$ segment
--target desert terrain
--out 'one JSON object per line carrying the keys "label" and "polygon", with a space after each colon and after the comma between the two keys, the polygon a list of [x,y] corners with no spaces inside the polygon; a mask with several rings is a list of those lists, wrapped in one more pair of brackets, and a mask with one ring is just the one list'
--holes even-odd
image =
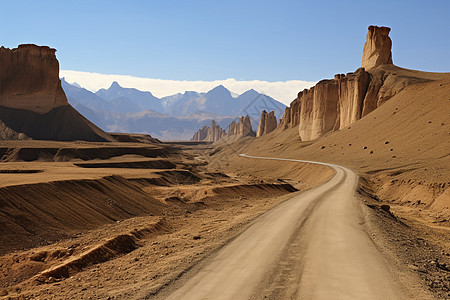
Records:
{"label": "desert terrain", "polygon": [[199,145],[124,143],[106,143],[27,141],[8,141],[5,146],[2,167],[0,173],[2,189],[2,216],[1,279],[3,296],[11,298],[116,298],[144,296],[156,292],[190,267],[236,236],[251,220],[284,200],[291,194],[318,185],[331,177],[332,171],[325,167],[301,164],[287,168],[279,173],[283,178],[262,178],[232,173],[225,174],[207,167],[207,160],[199,153],[206,153],[213,147],[209,144]]}
{"label": "desert terrain", "polygon": [[277,123],[273,113],[263,110],[257,132],[253,132],[248,115],[229,125],[228,133],[214,122],[196,133],[194,141],[162,142],[145,134],[105,133],[69,105],[57,76],[58,64],[52,48],[24,44],[12,50],[1,47],[0,61],[7,66],[0,76],[0,138],[0,297],[6,299],[448,299],[450,295],[450,73],[429,73],[393,66],[389,28],[370,26],[363,52],[362,67],[352,73],[336,75],[334,79],[319,81],[315,87],[300,92]]}

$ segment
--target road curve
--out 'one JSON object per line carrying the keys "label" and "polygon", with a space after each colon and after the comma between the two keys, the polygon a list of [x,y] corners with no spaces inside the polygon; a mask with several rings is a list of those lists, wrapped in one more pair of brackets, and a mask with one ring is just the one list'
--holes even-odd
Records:
{"label": "road curve", "polygon": [[342,166],[301,160],[249,156],[240,155],[252,159],[271,159],[287,161],[313,163],[329,166],[335,170],[335,176],[325,184],[300,194],[279,205],[255,220],[251,226],[238,237],[219,251],[210,263],[189,279],[166,299],[259,299],[263,298],[276,299],[411,299],[390,269],[388,264],[376,247],[368,234],[364,231],[361,206],[354,196],[358,178],[354,172]]}

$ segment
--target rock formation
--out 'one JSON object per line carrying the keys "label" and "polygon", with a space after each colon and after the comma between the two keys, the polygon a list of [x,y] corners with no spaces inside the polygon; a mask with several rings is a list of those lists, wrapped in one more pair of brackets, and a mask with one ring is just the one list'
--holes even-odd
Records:
{"label": "rock formation", "polygon": [[0,47],[0,139],[22,139],[29,138],[34,139],[57,140],[115,141],[114,139],[86,119],[68,104],[66,96],[62,89],[59,77],[59,64],[55,55],[56,50],[45,46],[41,47],[36,45],[26,44],[14,49]]}
{"label": "rock formation", "polygon": [[244,118],[242,115],[237,124],[235,120],[230,124],[228,130],[228,134],[229,136],[234,135],[238,136],[243,137],[251,135],[255,135],[252,129],[250,118],[247,114]]}
{"label": "rock formation", "polygon": [[208,134],[209,126],[208,128],[205,124],[203,127],[196,132],[194,134],[191,140],[194,141],[201,141],[205,140]]}
{"label": "rock formation", "polygon": [[335,80],[337,80],[339,103],[338,109],[339,115],[339,129],[346,127],[358,120],[362,117],[362,111],[366,94],[370,80],[370,75],[362,67],[353,73],[348,73],[345,77],[343,74],[335,76]]}
{"label": "rock formation", "polygon": [[[291,123],[291,107],[286,107],[283,115],[279,122],[279,127],[283,127],[283,129],[286,129],[290,127],[291,126],[296,126]],[[292,104],[294,102],[291,102],[291,106]]]}
{"label": "rock formation", "polygon": [[290,104],[290,106],[286,107],[283,117],[280,119],[280,123],[279,126],[283,126],[285,128],[292,128],[298,126],[300,122],[300,94],[303,92],[300,92],[297,97],[297,98],[293,100]]}
{"label": "rock formation", "polygon": [[267,113],[264,109],[261,114],[260,120],[256,134],[256,137],[259,137],[265,134],[267,134],[271,132],[275,129],[277,128],[277,121],[275,116],[274,111]]}
{"label": "rock formation", "polygon": [[391,29],[387,27],[369,26],[365,44],[363,50],[362,63],[362,67],[368,70],[376,67],[383,64],[393,64],[392,57],[391,46],[392,48],[392,42],[389,36],[389,33]]}
{"label": "rock formation", "polygon": [[303,90],[285,111],[284,115],[280,122],[279,126],[286,129],[298,126],[299,134],[302,140],[306,141],[316,139],[328,132],[345,128],[374,110],[408,85],[423,80],[412,75],[398,75],[405,72],[402,68],[392,65],[391,41],[388,35],[390,28],[370,26],[363,54],[363,65],[367,68],[360,68],[352,73],[335,75],[334,79],[320,81],[312,88]]}
{"label": "rock formation", "polygon": [[226,131],[219,126],[214,120],[212,120],[210,129],[206,138],[207,141],[217,141],[223,137],[225,134],[226,136]]}
{"label": "rock formation", "polygon": [[337,114],[338,92],[338,85],[336,80],[322,80],[314,87],[309,90],[306,89],[298,94],[298,102],[300,103],[300,107],[294,112],[299,115],[299,132],[302,140],[312,140],[317,138],[324,132],[332,130],[335,125]]}
{"label": "rock formation", "polygon": [[226,131],[219,126],[214,120],[211,121],[211,125],[210,127],[204,126],[196,132],[193,136],[191,140],[196,141],[209,141],[213,142],[217,141],[226,135]]}
{"label": "rock formation", "polygon": [[59,76],[59,64],[55,55],[56,50],[48,47],[41,47],[31,44],[27,44],[11,50],[3,47],[0,48],[0,106],[10,108],[27,110],[43,114],[48,112],[54,108],[68,105],[66,97],[61,87]]}

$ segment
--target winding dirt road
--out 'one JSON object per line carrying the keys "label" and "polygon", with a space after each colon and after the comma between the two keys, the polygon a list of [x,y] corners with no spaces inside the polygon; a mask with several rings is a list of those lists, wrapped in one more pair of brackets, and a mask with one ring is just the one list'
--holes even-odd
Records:
{"label": "winding dirt road", "polygon": [[[361,205],[354,196],[358,178],[355,173],[348,169],[337,165],[318,163],[329,166],[335,170],[335,176],[325,184],[300,194],[281,204],[255,220],[251,226],[238,237],[221,249],[207,265],[189,278],[166,299],[328,299],[411,299],[407,289],[403,287],[390,267],[389,263],[381,254],[362,225],[364,221]],[[282,159],[241,155],[253,159],[273,159],[300,162],[317,163],[302,160]]]}

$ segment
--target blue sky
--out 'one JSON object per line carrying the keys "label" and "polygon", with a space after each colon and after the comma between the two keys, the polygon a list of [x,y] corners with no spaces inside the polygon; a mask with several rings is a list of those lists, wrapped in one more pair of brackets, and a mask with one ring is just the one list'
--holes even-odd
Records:
{"label": "blue sky", "polygon": [[32,43],[56,47],[61,69],[108,74],[117,74],[159,79],[207,81],[224,79],[276,81],[297,80],[314,81],[355,70],[360,66],[362,50],[368,26],[372,24],[392,27],[393,55],[394,64],[408,68],[430,71],[450,72],[450,23],[449,19],[450,1],[288,1],[284,0],[270,1],[175,1],[171,0],[161,1],[93,1],[23,1],[1,1],[2,25],[0,29],[1,45],[11,48],[23,43]]}

